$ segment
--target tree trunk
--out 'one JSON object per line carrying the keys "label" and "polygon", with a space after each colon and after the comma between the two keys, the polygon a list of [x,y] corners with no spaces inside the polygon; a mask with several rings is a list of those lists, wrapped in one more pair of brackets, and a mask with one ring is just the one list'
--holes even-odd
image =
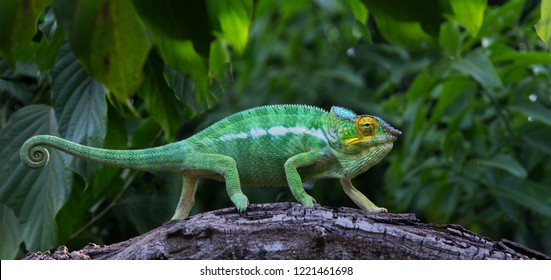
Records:
{"label": "tree trunk", "polygon": [[458,225],[438,225],[421,223],[413,214],[375,214],[356,209],[344,208],[332,208],[319,206],[307,207],[292,203],[252,204],[245,213],[237,213],[234,207],[200,214],[187,219],[170,221],[162,226],[144,234],[126,241],[106,246],[91,244],[78,251],[69,252],[65,246],[61,246],[53,253],[29,253],[25,259],[549,259],[548,256],[508,240],[496,242],[469,231]]}

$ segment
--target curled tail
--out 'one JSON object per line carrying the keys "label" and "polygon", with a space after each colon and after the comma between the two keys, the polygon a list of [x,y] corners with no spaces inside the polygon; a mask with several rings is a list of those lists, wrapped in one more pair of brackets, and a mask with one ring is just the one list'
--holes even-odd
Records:
{"label": "curled tail", "polygon": [[54,148],[82,159],[101,164],[117,167],[141,170],[180,171],[183,165],[183,143],[179,142],[158,147],[146,149],[132,150],[114,150],[90,147],[72,142],[55,136],[45,135],[38,135],[30,138],[24,143],[20,151],[20,157],[24,164],[32,168],[40,168],[46,166],[50,160],[50,155],[46,147]]}

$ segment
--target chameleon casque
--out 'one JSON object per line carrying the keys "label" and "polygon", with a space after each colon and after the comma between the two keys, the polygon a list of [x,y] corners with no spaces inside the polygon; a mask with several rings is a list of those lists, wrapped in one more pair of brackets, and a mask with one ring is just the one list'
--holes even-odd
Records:
{"label": "chameleon casque", "polygon": [[20,151],[21,160],[29,167],[39,168],[48,164],[49,158],[48,147],[57,149],[82,159],[106,165],[139,170],[180,172],[183,176],[183,185],[181,195],[173,219],[186,218],[194,203],[198,177],[225,181],[228,196],[239,211],[245,211],[249,202],[241,189],[241,184],[259,186],[288,186],[296,200],[307,207],[313,205],[316,201],[305,192],[302,183],[323,178],[338,178],[345,192],[360,208],[370,212],[387,212],[385,208],[378,207],[353,186],[350,180],[382,160],[393,147],[393,143],[401,133],[377,116],[359,115],[348,109],[335,106],[328,112],[312,106],[300,105],[274,105],[253,108],[228,116],[194,135],[181,141],[154,148],[134,150],[113,150],[84,146],[55,136],[39,135],[32,137],[24,143]]}

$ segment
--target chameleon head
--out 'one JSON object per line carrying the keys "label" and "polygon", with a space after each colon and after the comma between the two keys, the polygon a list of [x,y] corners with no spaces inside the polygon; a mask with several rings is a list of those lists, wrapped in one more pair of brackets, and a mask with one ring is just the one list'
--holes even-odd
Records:
{"label": "chameleon head", "polygon": [[393,143],[402,132],[391,126],[379,117],[368,115],[358,115],[347,109],[339,107],[333,107],[331,111],[332,115],[338,120],[333,128],[337,132],[340,143],[344,149],[352,152],[367,149],[378,146],[384,150],[390,151],[393,145]]}

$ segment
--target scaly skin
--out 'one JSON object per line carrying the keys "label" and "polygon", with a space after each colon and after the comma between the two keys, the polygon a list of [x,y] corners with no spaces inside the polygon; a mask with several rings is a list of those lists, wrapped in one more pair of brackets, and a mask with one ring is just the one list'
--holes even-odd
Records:
{"label": "scaly skin", "polygon": [[28,167],[39,168],[48,164],[49,156],[46,146],[60,150],[79,158],[101,164],[124,168],[180,172],[184,176],[181,196],[173,219],[186,218],[193,205],[199,176],[225,181],[228,195],[239,211],[246,211],[248,200],[241,190],[241,184],[261,186],[281,186],[288,185],[294,197],[305,206],[312,206],[316,201],[303,190],[302,182],[326,178],[338,178],[346,194],[362,209],[372,212],[386,212],[385,208],[378,207],[353,186],[350,180],[382,160],[391,149],[394,142],[401,133],[376,116],[360,115],[341,107],[332,107],[330,113],[316,107],[301,105],[275,105],[254,108],[229,116],[187,139],[160,147],[138,150],[111,150],[84,146],[54,136],[40,135],[28,139],[23,145],[20,152],[21,159]]}

